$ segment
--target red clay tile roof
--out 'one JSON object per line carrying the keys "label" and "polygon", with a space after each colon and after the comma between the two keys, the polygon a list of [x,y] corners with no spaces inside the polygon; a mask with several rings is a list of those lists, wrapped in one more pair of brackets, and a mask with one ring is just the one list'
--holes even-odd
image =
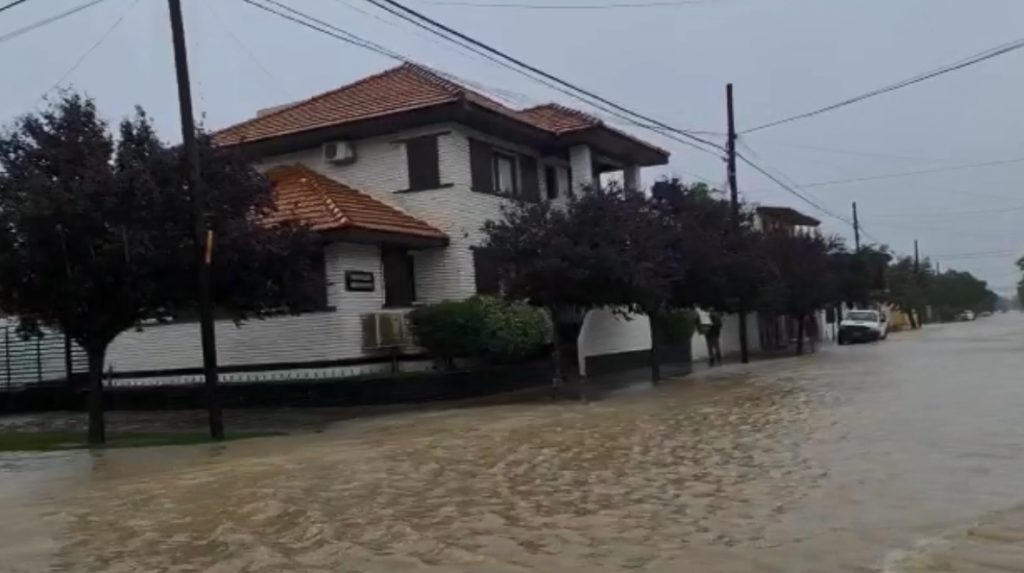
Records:
{"label": "red clay tile roof", "polygon": [[600,120],[584,112],[556,104],[552,103],[522,110],[519,114],[523,119],[543,129],[557,133],[562,133],[603,125]]}
{"label": "red clay tile roof", "polygon": [[299,219],[316,231],[355,229],[446,240],[446,234],[424,222],[387,205],[362,192],[353,189],[301,165],[290,165],[273,168],[266,175],[274,183],[277,211],[268,219],[270,223]]}
{"label": "red clay tile roof", "polygon": [[273,138],[286,135],[465,100],[550,134],[557,135],[592,127],[601,127],[667,155],[665,151],[619,130],[607,126],[599,119],[584,112],[556,104],[547,104],[523,110],[515,110],[424,67],[411,64],[404,64],[302,101],[280,107],[263,115],[229,127],[213,134],[214,142],[219,145],[232,145]]}

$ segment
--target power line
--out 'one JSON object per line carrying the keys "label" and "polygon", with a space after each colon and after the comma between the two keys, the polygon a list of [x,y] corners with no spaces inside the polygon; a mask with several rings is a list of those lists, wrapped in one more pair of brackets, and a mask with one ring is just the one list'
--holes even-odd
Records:
{"label": "power line", "polygon": [[53,16],[48,17],[0,36],[0,44],[7,42],[27,33],[55,22],[96,5],[105,0],[91,0],[91,1]]}
{"label": "power line", "polygon": [[910,86],[946,74],[965,68],[1020,49],[1024,46],[1024,39],[1020,39],[983,51],[959,61],[932,70],[830,105],[807,112],[763,124],[744,131],[743,133],[750,133],[791,122],[812,117]]}
{"label": "power line", "polygon": [[844,179],[828,180],[801,184],[801,188],[818,187],[897,178],[901,178],[929,174],[995,166],[1019,163],[1024,162],[1024,158],[1014,158],[1010,159],[959,165],[946,167],[868,176]]}
{"label": "power line", "polygon": [[944,260],[957,260],[962,261],[989,258],[1003,257],[1012,255],[1015,256],[1021,254],[1021,250],[1013,249],[1004,249],[1002,250],[985,251],[969,253],[942,254],[930,255],[930,258],[936,258]]}
{"label": "power line", "polygon": [[262,62],[251,48],[229,27],[219,12],[216,7],[216,2],[206,2],[205,4],[213,15],[215,19],[233,40],[242,52],[246,54],[249,58],[270,80],[277,90],[287,97],[291,96],[285,87],[287,83],[282,81],[266,66]]}
{"label": "power line", "polygon": [[879,218],[894,219],[906,218],[913,219],[942,218],[951,217],[955,218],[965,215],[992,214],[1016,212],[1024,211],[1024,207],[1018,205],[1017,207],[974,210],[962,210],[942,212],[907,213],[883,215],[878,215]]}
{"label": "power line", "polygon": [[549,10],[591,10],[614,9],[632,9],[674,7],[687,5],[708,4],[719,3],[711,0],[671,0],[631,3],[603,3],[581,4],[542,4],[520,3],[486,3],[457,0],[428,0],[427,3],[442,6],[453,6],[475,8],[522,9]]}
{"label": "power line", "polygon": [[809,145],[791,143],[773,142],[772,145],[806,150],[824,153],[885,159],[939,163],[944,163],[952,161],[950,158],[946,158],[906,155],[882,153],[881,152],[854,150],[828,147]]}
{"label": "power line", "polygon": [[[776,174],[771,173],[765,168],[758,165],[742,154],[737,152],[736,156],[766,177],[767,177],[786,191],[800,199],[817,210],[841,222],[854,228],[859,226],[861,234],[876,243],[883,243],[865,230],[864,224],[857,225],[851,220],[824,207],[816,197],[805,191],[801,192],[797,190],[800,186],[792,182],[792,180],[776,168]],[[745,149],[756,157],[756,152],[742,140],[738,140]]]}
{"label": "power line", "polygon": [[15,0],[3,6],[0,6],[0,13],[4,12],[17,6],[23,3],[27,2],[27,0]]}
{"label": "power line", "polygon": [[[253,0],[240,0],[245,3],[303,26],[314,30],[350,44],[375,52],[386,57],[400,61],[408,61],[404,57],[381,46],[340,28],[332,26],[325,28],[259,3]],[[326,25],[326,23],[272,0],[266,1],[322,25]]]}
{"label": "power line", "polygon": [[133,10],[140,0],[134,0],[128,7],[113,23],[74,63],[71,67],[66,70],[54,84],[41,94],[37,101],[42,100],[47,94],[56,89],[84,63],[94,51],[98,49],[121,24],[131,11]]}
{"label": "power line", "polygon": [[835,213],[798,191],[792,186],[786,183],[780,178],[755,163],[742,154],[737,151],[736,156],[748,165],[772,181],[791,194],[823,213],[847,224],[852,226],[852,222],[842,216]]}
{"label": "power line", "polygon": [[[377,7],[463,48],[471,51],[521,75],[602,110],[628,122],[656,132],[668,138],[707,153],[717,156],[715,153],[658,128],[642,123],[606,107],[595,103],[543,79],[535,77],[521,69],[513,67],[491,55],[475,48],[476,41],[471,39],[464,42],[458,41],[395,9],[378,3],[373,0],[368,0]],[[314,30],[396,60],[423,66],[406,57],[324,21],[297,10],[274,0],[263,0],[296,15],[293,16],[251,0],[241,0],[251,5]],[[676,128],[665,126],[670,130],[682,132]],[[706,142],[710,145],[720,148],[717,144]],[[561,82],[556,77],[555,82]]]}
{"label": "power line", "polygon": [[[655,126],[724,152],[724,148],[720,145],[694,135],[686,130],[679,129],[623,106],[520,60],[479,40],[471,37],[404,5],[396,0],[365,0],[380,8],[411,22],[418,21],[421,27],[427,25],[429,31],[449,41],[453,41],[449,35],[453,35],[463,41],[471,44],[517,66],[558,84],[574,92],[570,96],[594,106],[593,101],[588,101],[578,94],[584,95],[592,100],[600,102],[620,112],[633,117],[622,118],[630,122],[650,129]],[[385,7],[385,3],[394,9]]]}

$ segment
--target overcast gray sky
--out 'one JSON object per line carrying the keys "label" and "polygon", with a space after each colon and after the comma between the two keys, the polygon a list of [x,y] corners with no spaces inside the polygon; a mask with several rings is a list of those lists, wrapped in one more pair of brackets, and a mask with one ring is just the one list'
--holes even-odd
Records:
{"label": "overcast gray sky", "polygon": [[[643,8],[568,10],[452,6],[433,0],[406,0],[408,5],[556,75],[678,127],[719,132],[725,129],[724,85],[735,83],[739,129],[817,108],[1024,36],[1024,3],[1019,0],[709,0],[704,3]],[[1024,50],[828,114],[743,136],[746,155],[799,184],[939,168],[979,162],[1022,159],[1020,163],[838,185],[815,186],[804,190],[828,209],[848,216],[851,202],[857,200],[866,232],[901,253],[910,253],[917,237],[923,252],[949,267],[971,270],[1000,292],[1010,291],[1018,278],[1013,262],[1024,250]],[[115,121],[140,104],[153,116],[164,137],[178,139],[178,118],[165,0],[105,0],[94,7],[0,45],[0,122],[39,108],[41,96],[59,81],[94,96],[105,116]],[[236,0],[184,0],[197,107],[213,129],[251,116],[259,108],[303,98],[396,64],[392,60],[305,29]],[[524,105],[553,100],[580,107],[573,99],[450,45],[381,12],[363,0],[281,0],[424,63],[502,93]],[[824,219],[826,229],[853,238],[849,226],[821,214],[745,166],[740,172],[741,191],[749,202],[792,206]],[[719,160],[637,128],[629,130],[674,151],[667,173],[693,173],[722,182],[725,169]],[[37,20],[81,4],[86,0],[32,0],[0,15],[0,36]],[[640,3],[644,0],[503,0],[507,2],[579,4]]]}

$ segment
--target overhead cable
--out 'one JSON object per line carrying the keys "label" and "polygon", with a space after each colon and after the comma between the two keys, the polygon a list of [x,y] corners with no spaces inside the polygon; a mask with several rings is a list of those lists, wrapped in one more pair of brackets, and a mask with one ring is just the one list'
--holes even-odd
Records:
{"label": "overhead cable", "polygon": [[46,18],[4,34],[0,36],[0,45],[6,42],[55,22],[103,2],[105,0],[91,0],[86,3],[52,16]]}
{"label": "overhead cable", "polygon": [[460,0],[427,0],[427,3],[442,6],[452,6],[472,8],[478,8],[552,10],[592,10],[615,9],[636,9],[674,7],[687,5],[712,4],[719,2],[709,0],[674,0],[652,1],[632,3],[624,2],[577,4],[552,3],[548,4],[505,2],[497,3],[475,2]]}
{"label": "overhead cable", "polygon": [[26,2],[28,0],[15,0],[0,7],[0,13],[6,11]]}
{"label": "overhead cable", "polygon": [[[415,20],[430,27],[431,32],[453,42],[450,36],[454,36],[494,55],[518,67],[529,71],[572,91],[575,99],[586,101],[580,94],[611,107],[619,112],[630,116],[630,122],[648,127],[655,126],[699,143],[724,152],[724,148],[718,144],[694,135],[687,130],[677,128],[638,112],[560,78],[514,57],[483,42],[460,32],[395,0],[365,0],[379,8],[384,9],[409,21]],[[385,4],[390,6],[392,10],[386,9]]]}
{"label": "overhead cable", "polygon": [[809,118],[891,92],[986,61],[993,58],[1024,48],[1024,37],[978,53],[956,62],[911,77],[836,103],[807,112],[774,121],[745,130],[741,133],[751,133],[799,120]]}

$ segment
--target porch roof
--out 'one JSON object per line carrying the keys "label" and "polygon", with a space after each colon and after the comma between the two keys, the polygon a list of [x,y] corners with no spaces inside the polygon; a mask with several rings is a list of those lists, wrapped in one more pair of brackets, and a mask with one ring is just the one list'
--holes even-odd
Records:
{"label": "porch roof", "polygon": [[306,223],[315,231],[327,233],[346,232],[354,237],[373,238],[375,242],[404,242],[404,238],[414,239],[423,244],[445,245],[449,238],[441,231],[425,222],[388,205],[364,193],[318,173],[307,167],[297,164],[277,167],[268,172],[267,176],[274,185],[275,199],[277,209],[267,222],[300,221]]}

